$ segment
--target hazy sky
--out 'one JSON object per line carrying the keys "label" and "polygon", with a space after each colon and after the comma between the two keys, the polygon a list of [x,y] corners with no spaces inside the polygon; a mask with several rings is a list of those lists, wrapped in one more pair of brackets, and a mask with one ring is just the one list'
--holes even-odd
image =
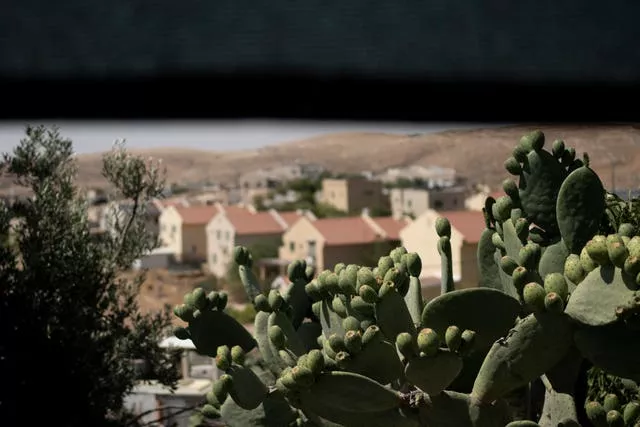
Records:
{"label": "hazy sky", "polygon": [[[180,147],[222,151],[248,149],[285,142],[303,139],[326,133],[358,131],[408,134],[413,133],[428,133],[454,129],[504,126],[504,124],[460,123],[382,123],[352,122],[238,120],[234,121],[168,121],[146,122],[129,121],[107,122],[56,122],[64,136],[72,139],[77,153],[101,152],[109,150],[115,139],[124,138],[127,142],[127,148]],[[0,122],[0,152],[10,151],[24,135],[24,127],[28,122]],[[33,121],[29,124],[38,124]]]}

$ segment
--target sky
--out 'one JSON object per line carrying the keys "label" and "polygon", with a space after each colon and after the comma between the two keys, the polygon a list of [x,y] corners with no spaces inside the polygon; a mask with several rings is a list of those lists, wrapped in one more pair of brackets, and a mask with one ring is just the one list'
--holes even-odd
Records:
{"label": "sky", "polygon": [[[253,120],[215,121],[167,121],[149,122],[129,121],[107,122],[55,122],[64,137],[70,138],[73,142],[76,153],[81,154],[108,151],[116,139],[125,139],[127,148],[138,149],[177,147],[208,150],[226,151],[250,149],[308,138],[323,134],[339,132],[380,132],[406,134],[417,133],[429,133],[455,129],[466,129],[503,126],[508,124],[458,123],[384,123],[346,122]],[[27,122],[0,122],[0,152],[10,151],[24,136],[24,128]],[[44,121],[40,123],[50,125],[54,122]],[[33,126],[38,123],[30,122]]]}

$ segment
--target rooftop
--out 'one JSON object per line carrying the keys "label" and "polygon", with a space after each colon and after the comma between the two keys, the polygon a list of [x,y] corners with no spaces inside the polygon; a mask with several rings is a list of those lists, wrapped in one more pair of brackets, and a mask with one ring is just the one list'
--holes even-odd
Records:
{"label": "rooftop", "polygon": [[444,211],[438,212],[438,215],[447,218],[450,222],[452,227],[459,231],[463,236],[465,242],[473,244],[479,242],[482,233],[486,226],[483,213],[479,211],[470,211]]}
{"label": "rooftop", "polygon": [[344,245],[372,243],[381,240],[395,240],[399,239],[399,231],[407,224],[401,220],[397,220],[390,217],[381,217],[371,218],[375,223],[387,233],[390,237],[384,237],[378,234],[374,228],[370,226],[362,216],[317,219],[311,223],[323,237],[327,245]]}

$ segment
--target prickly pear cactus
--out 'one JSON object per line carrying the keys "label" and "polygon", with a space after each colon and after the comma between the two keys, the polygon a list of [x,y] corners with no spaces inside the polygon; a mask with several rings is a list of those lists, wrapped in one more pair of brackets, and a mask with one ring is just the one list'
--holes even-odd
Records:
{"label": "prickly pear cactus", "polygon": [[[504,198],[486,200],[484,211],[486,226],[478,245],[477,262],[481,278],[477,288],[455,290],[451,261],[451,226],[445,217],[435,222],[442,265],[441,295],[428,302],[423,301],[419,278],[422,267],[420,257],[399,246],[372,266],[338,264],[331,270],[316,272],[303,261],[292,262],[287,271],[292,284],[284,293],[273,290],[265,294],[251,271],[252,257],[244,247],[237,247],[234,254],[243,284],[257,311],[254,337],[222,311],[226,302],[225,294],[192,292],[174,312],[189,325],[176,331],[177,338],[191,338],[201,353],[211,355],[225,374],[215,383],[196,419],[221,418],[230,426],[261,425],[296,426],[345,426],[522,427],[617,426],[640,427],[640,401],[620,401],[616,396],[579,401],[577,391],[586,381],[583,366],[592,365],[633,385],[640,380],[640,238],[636,223],[620,222],[629,217],[629,206],[606,192],[597,174],[590,168],[587,154],[578,160],[574,149],[557,140],[546,151],[544,133],[536,131],[522,138],[504,164],[511,177],[503,180]],[[532,389],[542,383],[544,393],[536,411]],[[255,357],[266,367],[261,372],[245,362]]]}

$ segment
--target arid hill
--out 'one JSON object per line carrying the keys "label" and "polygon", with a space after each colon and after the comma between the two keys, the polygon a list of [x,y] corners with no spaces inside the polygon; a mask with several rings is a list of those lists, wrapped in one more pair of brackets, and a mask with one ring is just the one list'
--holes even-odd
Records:
{"label": "arid hill", "polygon": [[[601,176],[606,186],[611,189],[612,175],[612,163],[617,163],[615,167],[615,178],[616,188],[637,187],[640,183],[640,175],[635,171],[640,171],[640,127],[625,125],[618,126],[612,125],[597,126],[583,125],[519,125],[500,128],[469,130],[455,130],[432,134],[410,135],[355,133],[329,134],[295,142],[265,147],[260,149],[231,152],[200,151],[181,149],[153,149],[138,153],[162,159],[167,168],[169,182],[178,182],[207,180],[233,182],[239,174],[256,169],[288,164],[294,161],[318,163],[335,172],[381,171],[387,168],[413,164],[424,165],[435,165],[454,168],[474,182],[484,182],[497,187],[507,174],[502,165],[514,145],[522,135],[531,130],[538,129],[544,130],[549,147],[554,139],[564,139],[567,144],[576,148],[580,157],[585,150],[590,154],[591,164]],[[103,182],[100,175],[101,157],[96,154],[79,156],[81,183],[89,185],[99,185]]]}

